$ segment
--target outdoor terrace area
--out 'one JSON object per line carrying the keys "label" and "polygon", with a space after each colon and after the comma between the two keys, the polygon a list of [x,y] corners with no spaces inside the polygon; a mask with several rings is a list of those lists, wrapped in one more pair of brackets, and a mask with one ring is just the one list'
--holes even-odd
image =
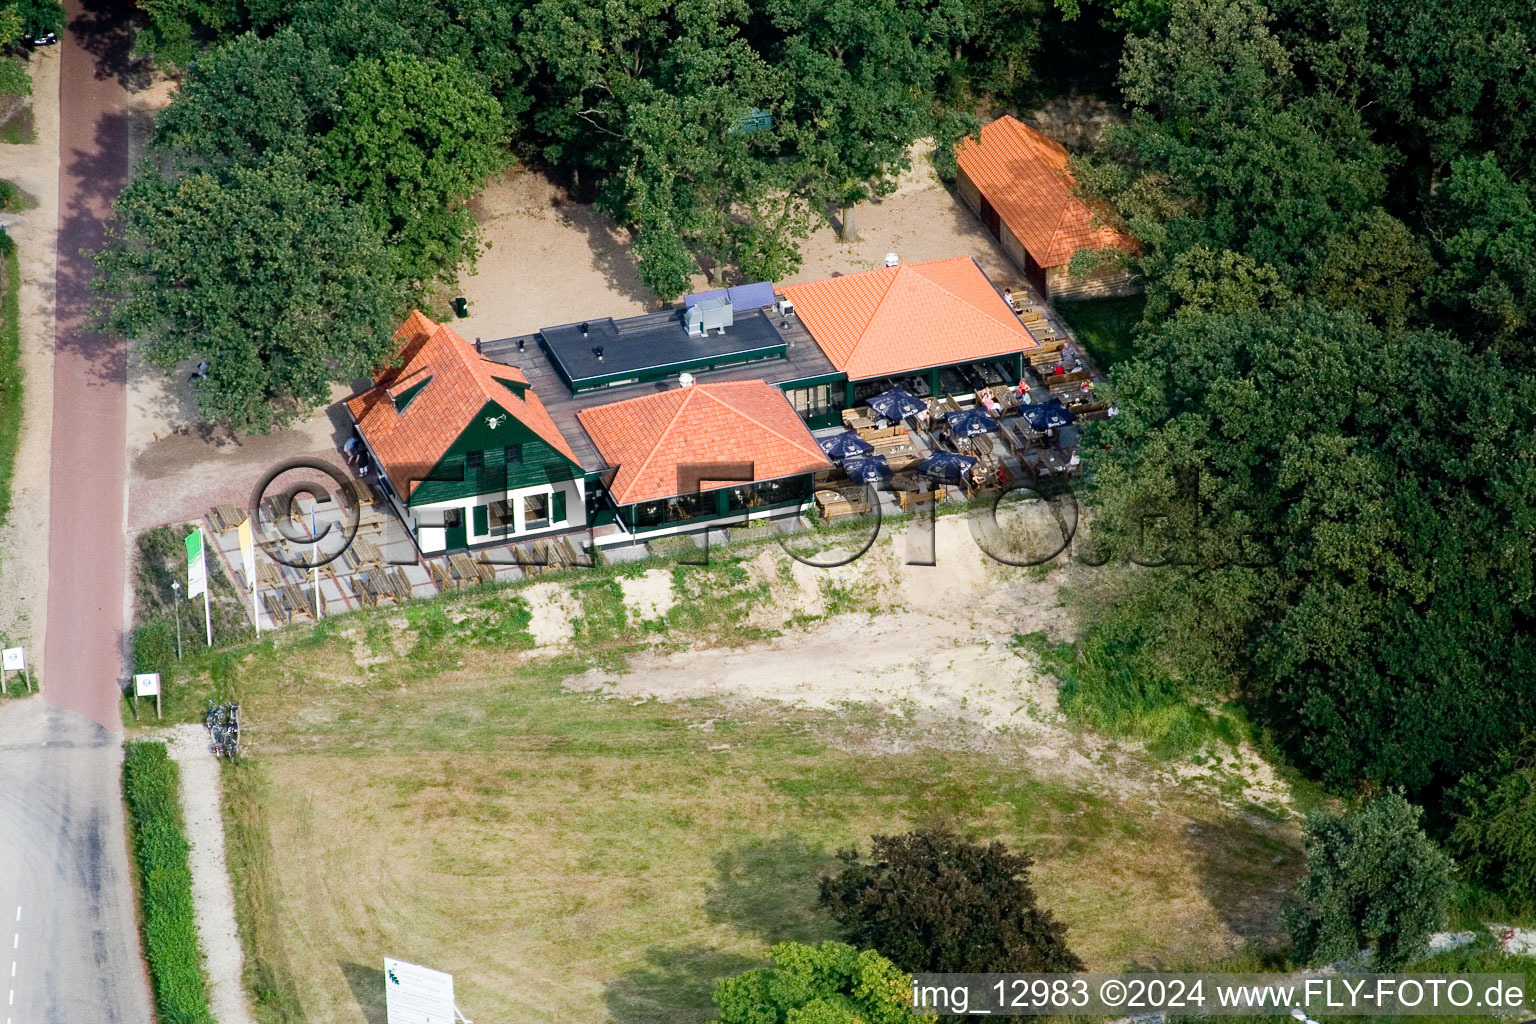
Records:
{"label": "outdoor terrace area", "polygon": [[1042,305],[1014,305],[1042,348],[1029,354],[1025,379],[1009,382],[1010,368],[1004,364],[978,363],[944,370],[939,395],[931,394],[927,375],[861,382],[855,395],[861,403],[842,411],[843,427],[817,431],[817,438],[839,467],[818,477],[814,499],[823,519],[870,512],[869,485],[875,485],[879,499],[903,510],[923,501],[960,497],[975,499],[1023,483],[1036,487],[1075,476],[1080,471],[1077,450],[1080,423],[1113,415],[1114,409],[1095,395],[1097,375],[1048,317]]}
{"label": "outdoor terrace area", "polygon": [[[268,498],[253,519],[258,626],[264,630],[307,619],[390,602],[398,603],[493,581],[504,582],[536,576],[543,571],[592,565],[584,530],[430,557],[422,556],[400,522],[365,481],[353,479],[340,495],[328,495],[318,502],[303,496],[286,509],[280,500]],[[203,524],[209,549],[237,590],[247,617],[252,615],[251,586],[244,570],[238,527],[248,516],[244,509],[222,504],[210,510]],[[317,570],[302,565],[324,560]],[[354,523],[350,545],[345,541]],[[318,534],[319,544],[308,542]]]}

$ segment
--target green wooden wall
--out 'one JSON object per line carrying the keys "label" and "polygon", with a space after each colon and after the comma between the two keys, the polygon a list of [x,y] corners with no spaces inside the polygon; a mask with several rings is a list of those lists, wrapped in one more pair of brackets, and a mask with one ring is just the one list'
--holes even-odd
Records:
{"label": "green wooden wall", "polygon": [[[573,479],[582,474],[581,468],[493,401],[483,407],[413,493],[410,505],[419,506]],[[505,448],[513,445],[521,445],[522,457],[520,464],[506,465]],[[483,466],[478,473],[466,469],[466,456],[473,452],[482,452]],[[494,417],[499,421],[494,429],[489,426],[488,420]]]}

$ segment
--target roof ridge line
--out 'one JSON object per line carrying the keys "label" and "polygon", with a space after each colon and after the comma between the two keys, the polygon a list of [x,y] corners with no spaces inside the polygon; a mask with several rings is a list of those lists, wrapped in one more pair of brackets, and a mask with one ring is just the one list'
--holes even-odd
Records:
{"label": "roof ridge line", "polygon": [[[857,337],[848,353],[845,363],[851,364],[862,346],[871,326],[878,315],[895,282],[899,278],[901,270],[911,265],[899,263],[895,268],[886,267],[880,268],[872,268],[864,273],[893,269],[896,271],[889,275],[887,283],[872,306],[870,315],[861,326]],[[828,278],[829,282],[837,278]]]}
{"label": "roof ridge line", "polygon": [[[799,451],[810,452],[809,448],[803,447],[774,428],[742,410],[727,404],[712,393],[707,393],[707,397],[766,432],[778,438]],[[773,388],[766,381],[733,381],[719,383],[724,384],[742,384],[761,383]],[[817,451],[821,455],[820,450],[818,445]]]}
{"label": "roof ridge line", "polygon": [[[914,269],[926,281],[946,294],[952,297],[964,305],[976,311],[1001,326],[1008,322],[991,315],[986,310],[948,288],[919,271]],[[991,280],[980,267],[974,257],[958,256],[944,260],[927,262],[949,262],[963,260],[968,260],[973,263],[986,281],[991,285]],[[1002,298],[993,285],[993,295],[1002,303]],[[1014,316],[1014,320],[1022,328],[1022,323]],[[1029,335],[1026,328],[1025,333]]]}

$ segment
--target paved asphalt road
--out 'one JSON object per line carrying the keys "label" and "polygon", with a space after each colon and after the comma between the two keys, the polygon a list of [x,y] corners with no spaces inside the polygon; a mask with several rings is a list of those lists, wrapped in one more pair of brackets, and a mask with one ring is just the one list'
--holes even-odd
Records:
{"label": "paved asphalt road", "polygon": [[121,752],[120,739],[75,712],[31,700],[0,705],[0,858],[0,989],[6,992],[0,1015],[11,1024],[148,1024],[152,1020],[147,985],[140,957],[123,834],[123,814],[118,793]]}
{"label": "paved asphalt road", "polygon": [[125,349],[122,342],[84,332],[92,265],[79,251],[98,247],[113,198],[126,182],[128,149],[127,95],[112,67],[127,55],[118,11],[85,9],[88,0],[69,0],[70,32],[61,40],[60,189],[50,508],[48,622],[45,652],[46,699],[0,704],[0,987],[6,994],[0,1017],[8,1024],[149,1024],[152,1016],[134,914],[120,798],[121,740],[119,689],[124,667],[124,609]]}

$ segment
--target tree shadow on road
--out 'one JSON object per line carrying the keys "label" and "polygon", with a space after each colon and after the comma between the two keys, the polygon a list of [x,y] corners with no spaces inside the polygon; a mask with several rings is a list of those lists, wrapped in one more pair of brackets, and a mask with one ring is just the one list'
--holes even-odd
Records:
{"label": "tree shadow on road", "polygon": [[98,122],[92,147],[64,151],[65,176],[79,185],[62,191],[56,276],[56,338],[60,350],[72,350],[91,364],[91,372],[104,385],[122,387],[126,380],[126,345],[118,338],[93,332],[92,316],[92,282],[97,271],[92,254],[104,245],[106,223],[111,215],[113,201],[127,182],[127,147],[131,116],[124,114],[106,114]]}
{"label": "tree shadow on road", "polygon": [[69,22],[68,29],[77,36],[82,47],[96,59],[95,77],[99,80],[115,78],[123,88],[133,91],[146,87],[151,82],[153,65],[151,58],[133,54],[136,14],[130,4],[117,0],[85,0],[82,13]]}

